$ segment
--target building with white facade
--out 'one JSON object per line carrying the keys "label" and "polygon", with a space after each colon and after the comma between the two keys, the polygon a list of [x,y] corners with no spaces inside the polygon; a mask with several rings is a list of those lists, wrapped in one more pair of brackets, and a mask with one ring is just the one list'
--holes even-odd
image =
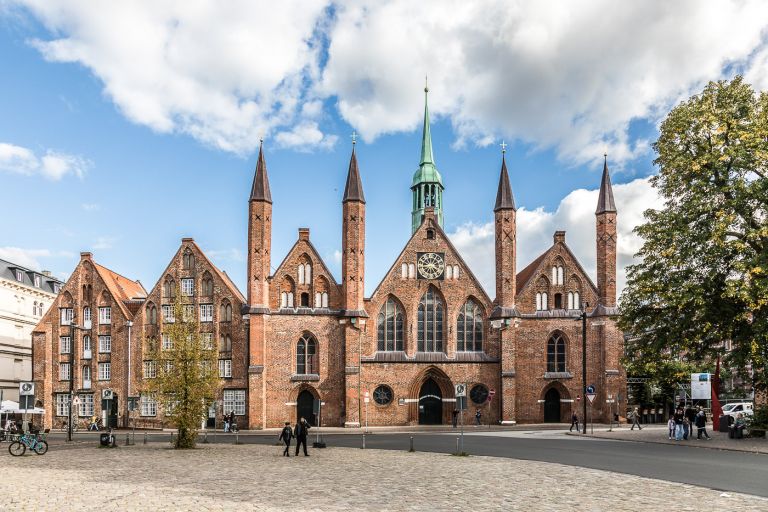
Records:
{"label": "building with white facade", "polygon": [[20,381],[32,380],[32,330],[53,302],[61,287],[63,282],[51,276],[50,272],[34,270],[0,259],[0,388],[4,399],[18,401],[18,389]]}

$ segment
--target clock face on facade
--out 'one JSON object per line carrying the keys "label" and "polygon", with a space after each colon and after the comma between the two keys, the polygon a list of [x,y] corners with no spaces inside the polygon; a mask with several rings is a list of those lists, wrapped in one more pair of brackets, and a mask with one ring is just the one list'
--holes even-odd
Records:
{"label": "clock face on facade", "polygon": [[438,253],[429,252],[425,253],[417,253],[417,261],[418,275],[419,279],[428,279],[432,280],[437,279],[442,280],[444,277],[444,272],[445,266],[443,253]]}

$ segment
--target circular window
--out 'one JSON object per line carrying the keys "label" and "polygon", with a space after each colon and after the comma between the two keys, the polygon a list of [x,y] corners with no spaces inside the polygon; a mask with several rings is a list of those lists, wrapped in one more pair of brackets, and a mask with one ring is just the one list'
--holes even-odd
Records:
{"label": "circular window", "polygon": [[475,384],[470,391],[470,398],[473,403],[480,405],[484,404],[486,402],[489,395],[489,390],[485,385],[479,384]]}
{"label": "circular window", "polygon": [[380,385],[374,390],[373,395],[374,400],[376,404],[381,405],[387,405],[392,402],[393,396],[393,392],[391,388],[385,385]]}

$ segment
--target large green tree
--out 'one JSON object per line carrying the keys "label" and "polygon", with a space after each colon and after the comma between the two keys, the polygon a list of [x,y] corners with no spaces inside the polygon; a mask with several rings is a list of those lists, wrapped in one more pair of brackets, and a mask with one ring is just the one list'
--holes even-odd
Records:
{"label": "large green tree", "polygon": [[177,429],[177,435],[173,445],[177,448],[194,448],[201,423],[207,416],[208,408],[214,399],[219,381],[215,346],[207,345],[200,333],[199,323],[195,318],[193,304],[187,304],[177,288],[173,306],[173,321],[163,323],[163,334],[167,336],[168,343],[160,343],[156,338],[149,341],[149,357],[156,362],[156,377],[146,380],[146,392],[154,396],[165,409],[166,416]]}
{"label": "large green tree", "polygon": [[[743,370],[752,365],[755,387],[765,389],[768,385],[768,199],[768,94],[757,94],[740,76],[730,81],[710,82],[701,93],[675,107],[661,125],[659,138],[654,147],[659,172],[650,180],[664,201],[663,209],[645,211],[646,222],[635,230],[645,241],[639,253],[641,262],[628,268],[628,278],[621,302],[621,327],[634,338],[628,347],[628,357],[664,364],[681,353],[687,361],[703,365],[710,364],[719,354],[727,365]],[[732,350],[725,350],[723,344],[727,339],[732,345]]]}

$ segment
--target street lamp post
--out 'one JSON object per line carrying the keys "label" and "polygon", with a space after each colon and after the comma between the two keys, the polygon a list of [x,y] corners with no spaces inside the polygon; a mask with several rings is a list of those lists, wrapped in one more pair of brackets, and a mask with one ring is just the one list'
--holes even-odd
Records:
{"label": "street lamp post", "polygon": [[587,309],[589,305],[585,300],[582,304],[582,312],[579,318],[582,323],[582,391],[583,413],[582,420],[583,434],[586,434],[587,422],[587,398],[586,394],[587,388],[587,346],[586,342],[587,338]]}
{"label": "street lamp post", "polygon": [[75,362],[76,341],[75,330],[88,330],[75,324],[74,315],[70,323],[70,350],[69,389],[68,412],[68,428],[67,441],[72,442],[73,426],[73,416],[72,412],[73,402]]}

